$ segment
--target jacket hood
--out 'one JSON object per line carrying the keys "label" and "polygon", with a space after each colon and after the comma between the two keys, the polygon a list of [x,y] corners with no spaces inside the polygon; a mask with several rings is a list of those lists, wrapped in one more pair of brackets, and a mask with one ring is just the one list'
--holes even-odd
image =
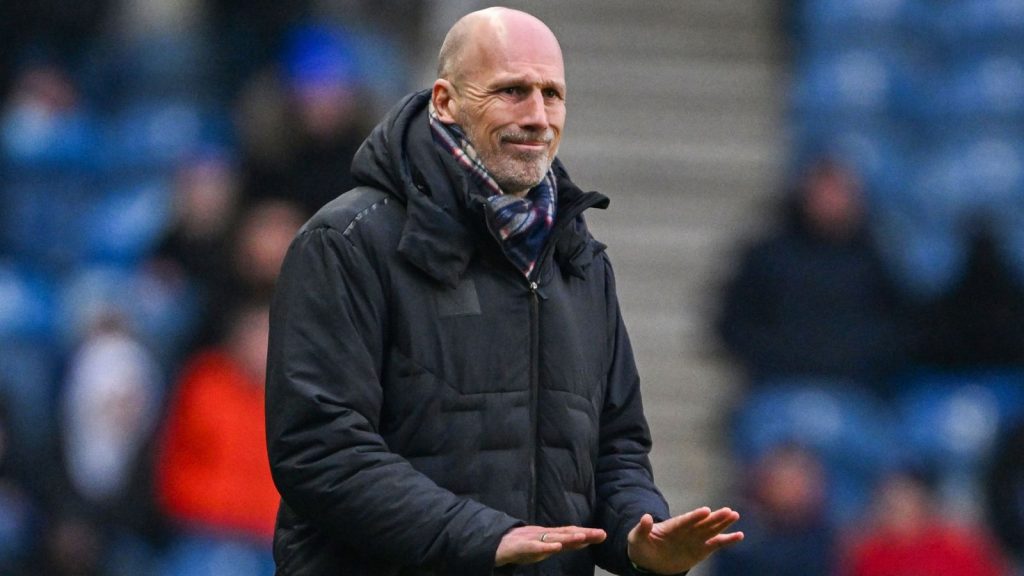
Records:
{"label": "jacket hood", "polygon": [[[483,204],[486,194],[474,190],[476,185],[461,166],[434,143],[428,120],[430,90],[421,90],[402,99],[372,131],[357,152],[352,163],[352,174],[357,183],[387,192],[406,207],[407,218],[397,250],[416,266],[440,282],[450,286],[456,285],[477,249],[481,236],[492,238],[485,225]],[[555,257],[565,261],[571,272],[589,263],[593,254],[583,249],[590,237],[579,213],[585,207],[607,207],[609,199],[595,192],[585,193],[573,184],[559,159],[552,164],[558,187],[558,220],[567,217],[574,221],[565,223],[569,233],[558,238],[555,248]]]}
{"label": "jacket hood", "polygon": [[427,118],[430,95],[429,90],[421,90],[407,96],[388,112],[383,120],[375,127],[354,156],[352,167],[352,173],[357,182],[386,191],[405,203],[411,197],[430,192],[425,187],[429,175],[436,185],[451,180],[456,174],[449,174],[443,167],[444,161],[433,143]]}
{"label": "jacket hood", "polygon": [[397,250],[421,270],[446,285],[455,286],[475,252],[471,231],[464,223],[468,219],[460,217],[461,205],[456,199],[465,195],[469,180],[453,162],[443,157],[433,142],[427,117],[430,91],[422,90],[406,97],[396,105],[374,129],[356,153],[352,166],[353,177],[358,183],[385,191],[406,206],[407,218]]}

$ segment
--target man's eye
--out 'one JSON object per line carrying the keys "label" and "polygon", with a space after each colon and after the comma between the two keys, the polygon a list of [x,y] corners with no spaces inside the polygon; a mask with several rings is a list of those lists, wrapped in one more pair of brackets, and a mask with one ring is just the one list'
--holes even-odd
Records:
{"label": "man's eye", "polygon": [[513,86],[511,87],[506,87],[501,91],[505,94],[514,96],[521,94],[521,88]]}
{"label": "man's eye", "polygon": [[561,98],[561,94],[557,90],[553,89],[547,89],[543,91],[546,98],[550,98],[554,99]]}

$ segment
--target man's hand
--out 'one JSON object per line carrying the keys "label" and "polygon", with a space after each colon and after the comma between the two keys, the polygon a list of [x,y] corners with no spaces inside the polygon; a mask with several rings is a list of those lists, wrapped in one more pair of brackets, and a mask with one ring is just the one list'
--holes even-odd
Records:
{"label": "man's hand", "polygon": [[604,541],[606,537],[605,531],[599,529],[570,526],[551,528],[530,525],[514,528],[504,535],[496,552],[495,565],[497,567],[509,564],[530,564],[539,562],[555,554],[565,551],[577,550]]}
{"label": "man's hand", "polygon": [[628,535],[628,556],[635,565],[645,570],[660,574],[675,574],[688,570],[717,550],[743,540],[743,532],[722,533],[738,519],[740,514],[728,508],[722,508],[713,512],[708,507],[703,507],[655,524],[652,515],[645,514]]}

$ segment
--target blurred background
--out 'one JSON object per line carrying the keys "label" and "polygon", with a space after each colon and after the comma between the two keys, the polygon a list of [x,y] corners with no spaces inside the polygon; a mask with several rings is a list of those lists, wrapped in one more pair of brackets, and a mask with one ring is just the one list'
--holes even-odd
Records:
{"label": "blurred background", "polygon": [[[693,571],[694,576],[818,576],[1020,575],[1024,550],[1024,0],[540,0],[507,2],[544,19],[563,42],[569,86],[569,121],[561,155],[579,185],[611,196],[612,209],[588,215],[593,231],[610,249],[644,384],[657,480],[677,513],[704,504],[741,509],[747,541]],[[447,28],[481,1],[327,0],[10,0],[0,3],[0,575],[271,575],[270,541],[277,498],[267,468],[262,425],[267,303],[283,253],[296,229],[313,211],[351,185],[347,163],[369,129],[398,98],[433,81],[434,57]]]}

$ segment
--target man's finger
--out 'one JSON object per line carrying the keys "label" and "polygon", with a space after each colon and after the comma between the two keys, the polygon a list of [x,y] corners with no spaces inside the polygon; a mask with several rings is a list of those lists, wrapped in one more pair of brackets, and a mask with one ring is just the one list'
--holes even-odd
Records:
{"label": "man's finger", "polygon": [[[600,538],[592,537],[588,538],[583,534],[577,534],[573,535],[564,535],[565,541],[561,542],[563,551],[571,551],[583,549],[591,545],[597,544],[605,540],[605,536],[602,534]],[[551,537],[547,539],[551,542]]]}
{"label": "man's finger", "polygon": [[705,520],[712,514],[710,508],[706,507],[701,507],[686,513],[668,519],[658,524],[659,533],[669,534],[678,530],[683,529],[688,530]]}
{"label": "man's finger", "polygon": [[743,540],[745,536],[743,532],[731,532],[733,533],[720,534],[708,540],[705,545],[713,552],[725,547],[735,544]]}
{"label": "man's finger", "polygon": [[562,550],[562,543],[558,542],[554,542],[548,539],[542,543],[540,540],[530,540],[524,541],[520,550],[522,552],[528,554],[550,555],[558,552]]}
{"label": "man's finger", "polygon": [[727,508],[724,508],[715,512],[710,516],[695,527],[698,530],[709,537],[722,532],[737,521],[739,520],[739,514]]}
{"label": "man's finger", "polygon": [[606,535],[603,530],[589,530],[585,531],[547,532],[542,537],[544,542],[556,542],[566,544],[595,544],[605,541]]}
{"label": "man's finger", "polygon": [[586,542],[591,539],[586,533],[576,532],[556,532],[552,531],[542,533],[538,538],[541,542],[548,543],[573,544]]}
{"label": "man's finger", "polygon": [[563,550],[563,544],[554,542],[542,542],[539,540],[522,540],[514,546],[510,556],[509,563],[517,563],[522,564],[539,562],[550,556],[558,553]]}
{"label": "man's finger", "polygon": [[550,542],[553,537],[557,535],[564,536],[582,536],[584,540],[592,541],[590,540],[602,541],[606,538],[606,534],[604,530],[597,528],[591,528],[575,526],[561,526],[563,527],[546,528],[541,532],[548,535],[546,540]]}

